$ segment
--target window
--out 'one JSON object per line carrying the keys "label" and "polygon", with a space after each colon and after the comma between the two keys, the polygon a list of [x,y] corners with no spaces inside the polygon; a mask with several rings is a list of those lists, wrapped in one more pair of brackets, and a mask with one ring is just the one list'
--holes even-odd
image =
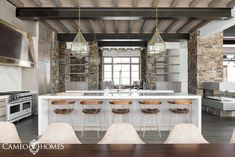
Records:
{"label": "window", "polygon": [[121,84],[124,85],[129,85],[133,84],[134,81],[140,81],[140,57],[129,57],[125,56],[121,57],[117,56],[119,57],[103,57],[103,80],[106,81],[113,81],[114,83],[114,85],[118,85],[121,77]]}

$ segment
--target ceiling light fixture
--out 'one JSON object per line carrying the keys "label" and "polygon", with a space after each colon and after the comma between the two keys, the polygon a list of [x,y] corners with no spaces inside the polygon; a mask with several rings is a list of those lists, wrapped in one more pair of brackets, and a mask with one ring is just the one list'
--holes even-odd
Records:
{"label": "ceiling light fixture", "polygon": [[148,56],[152,58],[153,59],[157,59],[164,55],[166,52],[167,51],[166,46],[160,34],[158,26],[158,12],[157,8],[158,0],[155,1],[157,1],[156,4],[156,29],[154,34],[150,41],[148,43],[147,50]]}
{"label": "ceiling light fixture", "polygon": [[72,55],[80,59],[89,55],[89,45],[87,41],[85,39],[81,32],[80,25],[81,27],[80,22],[80,0],[78,0],[79,11],[77,12],[79,13],[78,16],[79,16],[78,23],[78,32],[71,45],[71,51]]}

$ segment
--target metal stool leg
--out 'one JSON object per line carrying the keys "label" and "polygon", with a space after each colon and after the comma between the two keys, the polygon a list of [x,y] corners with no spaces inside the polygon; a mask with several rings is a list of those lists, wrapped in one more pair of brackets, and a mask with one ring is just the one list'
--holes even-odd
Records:
{"label": "metal stool leg", "polygon": [[160,139],[161,137],[161,133],[159,125],[158,117],[157,113],[156,115],[157,127],[157,128],[159,135]]}
{"label": "metal stool leg", "polygon": [[100,123],[98,119],[98,114],[95,115],[96,119],[96,122],[99,128],[98,130],[97,128],[97,135],[99,139],[99,137],[100,125],[99,126]]}

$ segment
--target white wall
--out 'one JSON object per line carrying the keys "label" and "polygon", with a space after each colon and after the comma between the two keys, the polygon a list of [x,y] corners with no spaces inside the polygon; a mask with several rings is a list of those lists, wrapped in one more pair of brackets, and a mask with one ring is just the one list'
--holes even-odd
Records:
{"label": "white wall", "polygon": [[17,90],[21,90],[21,83],[22,69],[19,67],[4,66],[0,65],[0,92],[10,91]]}

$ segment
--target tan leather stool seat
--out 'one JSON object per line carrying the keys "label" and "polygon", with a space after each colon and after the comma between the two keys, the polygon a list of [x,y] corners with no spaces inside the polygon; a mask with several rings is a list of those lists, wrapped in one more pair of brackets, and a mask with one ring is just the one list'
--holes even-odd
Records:
{"label": "tan leather stool seat", "polygon": [[84,100],[80,101],[80,104],[85,105],[98,105],[103,103],[103,101],[99,100]]}
{"label": "tan leather stool seat", "polygon": [[[110,104],[115,105],[128,105],[132,104],[132,101],[126,100],[114,100],[110,102]],[[119,108],[117,109],[113,108],[112,111],[114,114],[126,114],[130,112],[130,109],[128,108]]]}
{"label": "tan leather stool seat", "polygon": [[111,104],[116,105],[125,105],[132,104],[132,101],[126,100],[114,100],[110,102]]}
{"label": "tan leather stool seat", "polygon": [[[70,105],[75,104],[75,101],[67,100],[63,99],[61,100],[54,100],[50,103],[53,105],[59,105],[57,106],[62,105]],[[58,108],[53,110],[55,112],[53,113],[60,114],[67,114],[71,113],[74,109],[70,108],[72,109],[68,108],[70,109],[61,109]]]}
{"label": "tan leather stool seat", "polygon": [[[192,104],[192,100],[170,100],[172,101],[168,101],[168,103],[175,105],[188,105]],[[169,109],[172,113],[179,114],[186,114],[190,112],[191,111],[187,108],[171,108]]]}
{"label": "tan leather stool seat", "polygon": [[147,105],[156,105],[161,104],[161,101],[159,100],[142,100],[144,101],[139,101],[140,104]]}

